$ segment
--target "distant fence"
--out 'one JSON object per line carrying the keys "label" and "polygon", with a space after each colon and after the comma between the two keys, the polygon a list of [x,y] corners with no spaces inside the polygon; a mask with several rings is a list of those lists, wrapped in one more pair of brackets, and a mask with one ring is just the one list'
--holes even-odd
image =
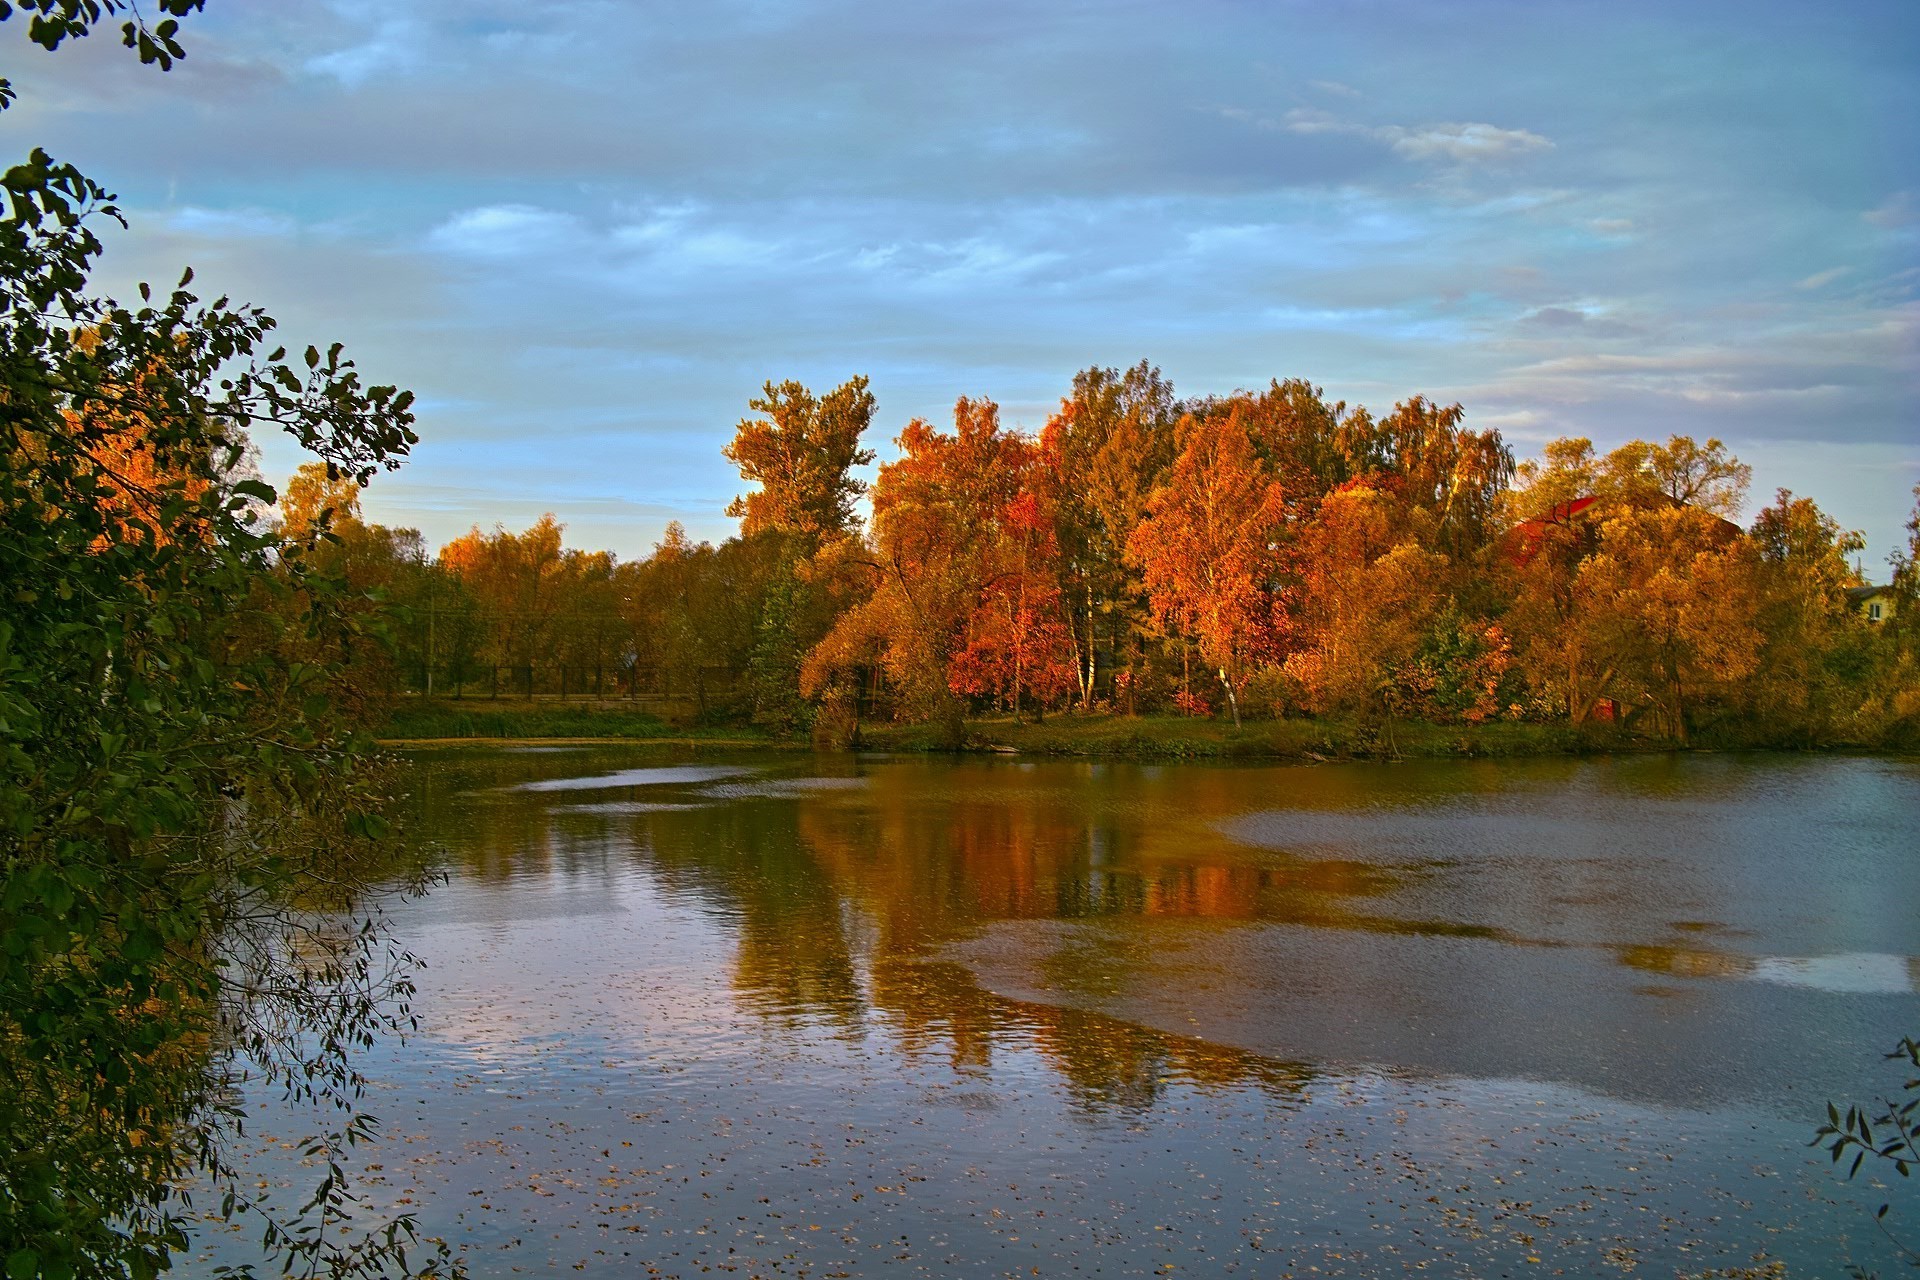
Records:
{"label": "distant fence", "polygon": [[401,669],[408,694],[456,699],[541,699],[599,701],[705,701],[730,699],[740,690],[742,674],[728,667],[666,668],[620,665],[472,665],[468,666],[411,664]]}

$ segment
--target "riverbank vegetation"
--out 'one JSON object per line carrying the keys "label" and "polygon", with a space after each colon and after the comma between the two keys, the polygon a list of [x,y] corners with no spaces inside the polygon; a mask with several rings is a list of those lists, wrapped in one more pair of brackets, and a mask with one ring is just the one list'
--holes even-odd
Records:
{"label": "riverbank vegetation", "polygon": [[[155,1275],[172,1265],[196,1212],[244,1221],[270,1256],[296,1275],[409,1273],[406,1218],[364,1233],[342,1174],[343,1151],[372,1132],[351,1053],[408,1024],[409,958],[382,935],[370,894],[419,886],[424,874],[386,834],[387,778],[366,754],[364,657],[378,648],[379,613],[314,555],[314,533],[268,519],[276,494],[249,467],[251,432],[282,429],[318,458],[319,473],[356,486],[399,461],[415,440],[409,394],[364,381],[337,347],[291,356],[269,340],[274,321],[258,310],[193,293],[191,276],[123,303],[91,290],[103,226],[123,221],[110,193],[39,149],[3,176],[8,204],[0,232],[0,1263],[9,1279]],[[232,1165],[243,1084],[312,1108],[314,1183],[286,1204]],[[153,26],[120,0],[46,0],[0,7],[0,19],[50,51],[117,15],[141,61],[166,69],[179,55],[178,23],[200,0],[160,0]],[[214,1203],[190,1204],[189,1183]]]}
{"label": "riverbank vegetation", "polygon": [[1117,739],[1166,739],[1133,723],[1145,715],[1228,725],[1287,724],[1254,737],[1397,742],[1416,732],[1534,725],[1536,739],[1742,746],[1913,746],[1920,738],[1919,511],[1886,580],[1870,583],[1856,562],[1863,544],[1807,498],[1782,489],[1743,527],[1751,471],[1718,440],[1632,441],[1603,454],[1585,439],[1560,439],[1521,461],[1497,430],[1472,428],[1463,409],[1414,396],[1381,413],[1335,401],[1297,378],[1227,395],[1180,399],[1155,368],[1085,369],[1038,432],[1008,428],[992,400],[959,399],[951,428],[910,421],[869,491],[852,470],[866,461],[875,400],[860,377],[820,397],[794,382],[767,386],[725,450],[753,487],[730,507],[741,533],[717,545],[691,542],[676,524],[644,560],[567,548],[551,515],[523,532],[474,530],[429,556],[417,534],[362,523],[352,483],[320,484],[317,467],[288,486],[287,528],[326,527],[320,553],[343,578],[403,606],[391,649],[367,655],[366,684],[391,706],[407,695],[627,705],[676,722],[753,724],[772,735],[960,746],[983,735],[967,722],[995,715],[1052,729],[1001,734],[1094,750]]}

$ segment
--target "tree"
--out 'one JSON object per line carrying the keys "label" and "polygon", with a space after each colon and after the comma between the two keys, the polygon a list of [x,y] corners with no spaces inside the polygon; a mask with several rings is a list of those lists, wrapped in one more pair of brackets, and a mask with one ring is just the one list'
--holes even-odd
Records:
{"label": "tree", "polygon": [[1270,649],[1274,605],[1268,588],[1275,564],[1276,539],[1286,517],[1282,491],[1256,456],[1241,413],[1235,412],[1219,424],[1188,416],[1178,426],[1180,450],[1128,543],[1128,554],[1140,566],[1156,612],[1198,640],[1202,654],[1223,685],[1236,725],[1240,723],[1238,691],[1252,663]]}
{"label": "tree", "polygon": [[1368,717],[1390,716],[1411,709],[1408,690],[1420,684],[1411,674],[1434,614],[1443,602],[1435,586],[1445,581],[1446,560],[1405,536],[1394,497],[1372,484],[1358,479],[1340,487],[1322,501],[1311,523],[1302,532],[1293,556],[1298,587],[1291,611],[1295,632],[1285,668],[1304,688],[1314,711],[1352,711]]}
{"label": "tree", "polygon": [[1694,709],[1707,698],[1723,698],[1754,670],[1763,638],[1758,627],[1754,548],[1733,527],[1697,507],[1676,506],[1623,511],[1602,524],[1597,552],[1579,567],[1580,592],[1592,605],[1577,623],[1609,671],[1608,690],[1632,712],[1649,711],[1674,741],[1688,741]]}
{"label": "tree", "polygon": [[740,518],[742,536],[777,530],[803,534],[815,540],[850,531],[857,524],[853,503],[867,488],[850,474],[852,468],[873,462],[873,451],[859,448],[859,440],[869,425],[876,405],[864,376],[857,376],[819,399],[798,382],[764,383],[762,398],[749,401],[749,408],[767,415],[762,419],[743,419],[723,454],[739,468],[743,478],[761,486],[760,491],[738,497],[726,508],[727,516]]}
{"label": "tree", "polygon": [[1349,410],[1345,402],[1327,403],[1322,389],[1303,379],[1273,380],[1263,394],[1234,397],[1245,405],[1250,431],[1260,452],[1282,485],[1293,513],[1304,517],[1328,492],[1375,469],[1384,460],[1374,456],[1375,423],[1363,406]]}
{"label": "tree", "polygon": [[279,494],[283,536],[297,542],[311,542],[338,522],[360,519],[360,486],[354,480],[321,462],[303,463]]}
{"label": "tree", "polygon": [[1148,620],[1147,595],[1125,553],[1128,540],[1146,512],[1149,493],[1173,455],[1173,428],[1178,415],[1172,386],[1145,360],[1128,370],[1092,367],[1075,374],[1071,392],[1041,432],[1040,449],[1052,477],[1055,540],[1061,559],[1062,607],[1070,618],[1069,635],[1076,649],[1076,680],[1083,706],[1092,703],[1103,642],[1113,667],[1131,670],[1132,652],[1145,637]]}
{"label": "tree", "polygon": [[[367,1242],[334,1239],[347,1199],[335,1153],[370,1132],[346,1049],[407,1016],[388,1004],[379,934],[337,935],[320,920],[354,908],[380,826],[361,744],[326,693],[330,664],[288,664],[248,640],[242,620],[266,599],[305,637],[353,632],[358,622],[337,591],[262,520],[275,491],[242,471],[250,428],[281,429],[356,484],[399,462],[415,440],[409,393],[364,383],[337,346],[290,361],[267,341],[274,322],[259,310],[196,297],[190,280],[127,305],[89,292],[101,223],[122,221],[108,192],[38,149],[3,176],[8,208],[0,224],[0,670],[0,1152],[0,1233],[8,1276],[155,1275],[185,1243],[180,1176],[197,1168],[234,1209],[268,1213],[267,1242],[305,1270],[405,1267],[406,1219]],[[307,1208],[281,1220],[235,1181],[225,1147],[237,1120],[224,1089],[247,1073],[344,1110],[313,1147],[328,1168]],[[30,38],[50,50],[128,7],[115,0],[32,0],[0,7],[0,22],[23,10]],[[201,0],[159,0],[160,23],[127,22],[125,42],[163,69],[180,55],[176,22]]]}
{"label": "tree", "polygon": [[1892,573],[1890,586],[1895,598],[1895,612],[1891,620],[1892,629],[1909,651],[1917,647],[1916,641],[1920,641],[1920,485],[1915,485],[1913,492],[1915,506],[1905,526],[1908,537],[1906,546],[1896,551],[1890,558]]}
{"label": "tree", "polygon": [[1442,408],[1419,396],[1395,406],[1393,413],[1379,422],[1377,429],[1394,493],[1401,498],[1409,531],[1420,535],[1425,545],[1463,567],[1472,564],[1497,533],[1497,515],[1505,491],[1516,471],[1513,457],[1497,430],[1471,431],[1463,427],[1464,411],[1458,404]]}
{"label": "tree", "polygon": [[1756,727],[1770,737],[1788,738],[1804,745],[1828,739],[1839,718],[1858,709],[1872,659],[1870,634],[1851,609],[1846,592],[1858,580],[1847,559],[1865,547],[1862,534],[1844,531],[1812,502],[1781,488],[1774,502],[1757,516],[1750,534],[1758,555],[1759,625],[1765,638],[1753,682]]}
{"label": "tree", "polygon": [[1698,507],[1724,519],[1737,515],[1751,479],[1751,467],[1732,457],[1719,439],[1709,438],[1703,446],[1687,436],[1672,436],[1664,446],[1635,440],[1608,454],[1604,467],[1610,481],[1624,492],[1657,493],[1673,503]]}
{"label": "tree", "polygon": [[[949,685],[955,693],[999,695],[1018,718],[1024,693],[1031,695],[1040,711],[1075,687],[1078,665],[1061,598],[1054,521],[1043,490],[1029,484],[997,513],[985,545],[977,603],[964,628],[964,645],[949,662]],[[1044,473],[1028,461],[1029,480],[1039,480]]]}
{"label": "tree", "polygon": [[966,644],[965,629],[993,575],[992,554],[1004,515],[1020,493],[1036,455],[1031,440],[1001,427],[996,403],[962,397],[956,403],[951,434],[915,418],[897,437],[901,458],[882,467],[873,494],[874,519],[869,545],[857,557],[873,576],[872,595],[842,615],[809,655],[802,669],[803,689],[815,697],[849,681],[857,671],[878,666],[894,689],[906,718],[935,721],[957,737],[962,709],[954,696],[953,661]]}
{"label": "tree", "polygon": [[556,618],[564,608],[565,561],[563,555],[563,527],[547,512],[521,535],[498,526],[488,535],[476,527],[440,549],[439,564],[480,601],[486,613],[492,644],[486,656],[492,665],[529,667],[552,654]]}

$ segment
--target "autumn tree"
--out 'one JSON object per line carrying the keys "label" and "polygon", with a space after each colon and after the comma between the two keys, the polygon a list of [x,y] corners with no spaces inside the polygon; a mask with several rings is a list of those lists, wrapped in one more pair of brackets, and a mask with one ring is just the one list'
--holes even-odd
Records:
{"label": "autumn tree", "polygon": [[762,397],[749,401],[749,408],[766,416],[741,420],[724,453],[759,490],[736,498],[726,509],[727,516],[740,518],[743,537],[774,530],[801,534],[813,540],[848,532],[857,525],[854,503],[867,487],[851,475],[852,468],[873,462],[873,451],[860,448],[859,441],[870,424],[876,404],[864,376],[858,376],[818,399],[799,382],[765,383]]}
{"label": "autumn tree", "polygon": [[962,398],[955,403],[953,432],[943,432],[917,418],[896,438],[901,457],[882,467],[873,492],[874,519],[870,545],[858,558],[872,575],[872,594],[842,616],[809,655],[801,675],[809,696],[821,694],[876,665],[895,690],[906,717],[938,722],[957,735],[961,709],[954,697],[952,663],[966,643],[966,629],[994,575],[993,555],[1004,515],[1020,493],[1036,453],[1030,439],[1002,428],[995,402]]}
{"label": "autumn tree", "polygon": [[1608,453],[1601,470],[1607,482],[1625,497],[1656,494],[1670,503],[1695,507],[1727,520],[1738,515],[1751,479],[1751,467],[1733,457],[1722,442],[1711,437],[1702,445],[1688,436],[1675,435],[1663,445],[1634,440]]}
{"label": "autumn tree", "polygon": [[477,526],[441,548],[437,561],[479,601],[486,615],[489,638],[484,660],[495,666],[530,666],[550,656],[554,620],[564,604],[562,547],[563,527],[548,513],[519,535],[497,525],[492,533],[483,533]]}
{"label": "autumn tree", "polygon": [[[1758,651],[1757,580],[1739,528],[1724,517],[1742,503],[1750,472],[1718,440],[1673,436],[1664,444],[1632,440],[1601,456],[1584,438],[1551,441],[1540,459],[1518,467],[1519,484],[1506,502],[1511,530],[1503,544],[1509,625],[1520,665],[1538,696],[1561,705],[1576,724],[1615,704],[1630,718],[1649,712],[1676,738],[1686,734],[1692,692],[1727,696],[1752,674]],[[1705,656],[1717,652],[1728,662],[1718,669]],[[1724,622],[1720,644],[1711,633]]]}
{"label": "autumn tree", "polygon": [[1010,462],[1026,473],[1026,485],[998,511],[990,513],[991,526],[982,540],[979,588],[975,605],[965,624],[962,645],[949,664],[949,685],[955,693],[999,696],[1017,717],[1023,705],[1023,694],[1029,694],[1040,711],[1075,687],[1078,673],[1075,648],[1061,597],[1057,544],[1043,467],[1035,466],[1032,446]]}
{"label": "autumn tree", "polygon": [[1498,517],[1504,494],[1515,473],[1515,459],[1497,430],[1472,431],[1464,426],[1464,409],[1458,404],[1442,407],[1417,395],[1399,405],[1376,425],[1382,471],[1392,478],[1389,487],[1403,505],[1402,519],[1426,546],[1462,568],[1473,566],[1499,533]]}
{"label": "autumn tree", "polygon": [[1240,413],[1231,413],[1221,423],[1188,416],[1177,427],[1179,451],[1160,486],[1150,496],[1147,514],[1128,541],[1128,555],[1140,567],[1156,613],[1198,642],[1201,653],[1223,687],[1236,724],[1240,724],[1239,689],[1253,664],[1271,649],[1273,608],[1270,586],[1276,558],[1275,541],[1286,518],[1282,489],[1257,457]]}
{"label": "autumn tree", "polygon": [[1920,648],[1920,484],[1913,489],[1915,505],[1905,525],[1907,541],[1905,546],[1896,550],[1889,561],[1892,572],[1890,587],[1895,599],[1895,613],[1890,621],[1892,630],[1908,650]]}
{"label": "autumn tree", "polygon": [[1873,637],[1851,608],[1846,591],[1859,580],[1847,559],[1865,547],[1863,536],[1842,529],[1810,500],[1781,488],[1774,502],[1758,514],[1750,532],[1758,558],[1759,625],[1765,638],[1752,684],[1756,728],[1768,735],[1808,745],[1828,739],[1840,718],[1858,710],[1875,659]]}
{"label": "autumn tree", "polygon": [[1905,526],[1907,541],[1891,558],[1892,578],[1889,586],[1894,598],[1894,613],[1879,626],[1883,656],[1868,710],[1877,720],[1872,739],[1910,749],[1920,744],[1920,485],[1914,488],[1915,505]]}
{"label": "autumn tree", "polygon": [[1621,510],[1601,525],[1597,550],[1578,569],[1578,589],[1587,604],[1576,624],[1602,665],[1604,687],[1632,714],[1648,714],[1674,741],[1688,741],[1697,709],[1707,701],[1724,701],[1755,668],[1763,639],[1759,627],[1755,550],[1738,529],[1701,508],[1677,505]]}
{"label": "autumn tree", "polygon": [[1363,405],[1350,408],[1342,401],[1328,403],[1323,389],[1303,379],[1273,380],[1264,392],[1238,395],[1232,399],[1241,402],[1256,447],[1281,483],[1294,518],[1306,518],[1325,494],[1378,468],[1382,461],[1374,444],[1377,433],[1373,419]]}
{"label": "autumn tree", "polygon": [[1130,667],[1147,632],[1148,610],[1145,590],[1124,549],[1147,510],[1147,498],[1174,454],[1173,429],[1178,413],[1172,385],[1146,360],[1128,369],[1091,367],[1074,375],[1072,390],[1041,431],[1042,456],[1051,474],[1056,541],[1061,555],[1062,599],[1076,653],[1076,684],[1083,706],[1092,703],[1100,653],[1104,647],[1112,667]]}
{"label": "autumn tree", "polygon": [[1547,443],[1540,458],[1517,465],[1517,485],[1512,492],[1508,517],[1514,521],[1541,516],[1556,506],[1592,497],[1601,509],[1595,516],[1601,519],[1621,508],[1688,505],[1727,520],[1739,513],[1751,476],[1751,468],[1731,455],[1721,441],[1711,438],[1703,445],[1686,436],[1672,436],[1663,445],[1637,439],[1600,456],[1587,438],[1562,438]]}
{"label": "autumn tree", "polygon": [[1377,719],[1408,711],[1409,674],[1433,615],[1445,601],[1438,589],[1445,581],[1446,560],[1405,535],[1395,497],[1374,484],[1356,479],[1326,495],[1292,551],[1297,584],[1290,612],[1295,630],[1284,670],[1299,684],[1312,711],[1355,713]]}
{"label": "autumn tree", "polygon": [[310,543],[337,520],[359,520],[361,487],[349,476],[320,462],[302,463],[280,491],[280,513],[282,533],[291,540]]}

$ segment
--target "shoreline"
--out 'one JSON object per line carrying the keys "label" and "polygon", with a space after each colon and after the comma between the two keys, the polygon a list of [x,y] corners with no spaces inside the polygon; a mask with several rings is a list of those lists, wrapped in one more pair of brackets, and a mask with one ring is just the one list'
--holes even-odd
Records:
{"label": "shoreline", "polygon": [[1911,756],[1913,751],[1864,743],[1787,744],[1732,740],[1721,734],[1702,734],[1686,744],[1638,735],[1606,723],[1580,726],[1516,722],[1456,726],[1406,720],[1383,725],[1328,719],[1252,720],[1237,728],[1228,722],[1173,716],[1061,713],[1034,724],[1004,716],[968,720],[958,729],[925,724],[860,724],[850,743],[824,744],[801,737],[778,737],[739,726],[717,726],[708,730],[668,724],[649,714],[601,707],[558,708],[509,704],[485,708],[416,707],[396,716],[375,735],[380,747],[391,749],[466,747],[646,745],[692,750],[867,752],[1161,760],[1247,759],[1317,763],[1427,759],[1489,759],[1661,752],[1770,751]]}

